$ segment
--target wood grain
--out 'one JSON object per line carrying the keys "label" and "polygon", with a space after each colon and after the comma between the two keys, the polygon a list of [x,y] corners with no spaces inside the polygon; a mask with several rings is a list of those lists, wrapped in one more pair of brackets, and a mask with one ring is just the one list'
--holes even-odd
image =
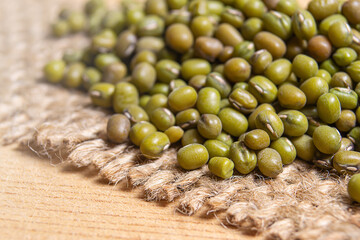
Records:
{"label": "wood grain", "polygon": [[124,239],[238,239],[243,237],[238,230],[221,226],[220,221],[214,216],[207,216],[204,212],[192,217],[187,217],[175,212],[175,204],[145,202],[142,198],[140,189],[130,189],[123,185],[108,185],[106,181],[98,177],[95,169],[82,168],[78,169],[64,164],[51,164],[45,159],[41,159],[31,152],[17,149],[13,146],[0,148],[0,229],[1,239],[111,239],[115,238]]}

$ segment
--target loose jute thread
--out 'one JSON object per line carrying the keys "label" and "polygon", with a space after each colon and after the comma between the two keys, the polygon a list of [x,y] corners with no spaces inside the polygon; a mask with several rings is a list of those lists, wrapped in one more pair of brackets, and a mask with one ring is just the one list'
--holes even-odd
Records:
{"label": "loose jute thread", "polygon": [[[220,180],[213,177],[206,166],[190,172],[183,171],[176,165],[176,148],[169,149],[157,160],[145,161],[139,156],[139,150],[129,143],[114,145],[106,141],[105,126],[110,113],[91,106],[88,98],[82,93],[75,91],[70,92],[58,86],[51,86],[41,81],[41,69],[45,62],[52,58],[59,58],[64,49],[70,46],[79,47],[86,45],[85,37],[79,36],[54,41],[47,36],[48,24],[54,17],[59,8],[50,1],[26,0],[17,1],[0,1],[0,54],[0,76],[4,87],[0,87],[0,134],[2,145],[18,143],[44,157],[68,162],[78,167],[94,166],[99,170],[99,174],[114,184],[125,181],[135,187],[142,187],[146,201],[176,201],[178,211],[191,216],[203,208],[207,214],[224,213],[226,217],[223,225],[236,227],[248,234],[261,234],[267,239],[360,239],[360,207],[349,199],[346,189],[348,179],[322,171],[309,164],[299,161],[284,168],[284,172],[275,179],[266,179],[255,173],[245,176],[238,175],[228,180]],[[65,6],[66,0],[61,1]]]}

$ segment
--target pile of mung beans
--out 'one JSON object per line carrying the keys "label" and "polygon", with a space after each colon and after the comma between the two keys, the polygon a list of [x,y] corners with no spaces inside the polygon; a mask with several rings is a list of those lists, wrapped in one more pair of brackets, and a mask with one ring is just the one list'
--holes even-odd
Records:
{"label": "pile of mung beans", "polygon": [[343,174],[354,174],[348,185],[350,197],[360,202],[360,175],[355,174],[360,172],[360,111],[359,103],[360,85],[360,0],[313,0],[306,11],[299,8],[295,0],[150,0],[143,4],[128,0],[121,1],[119,8],[109,11],[102,0],[88,0],[83,11],[62,10],[52,28],[54,35],[58,37],[84,30],[91,38],[90,46],[82,50],[70,50],[64,53],[63,59],[49,62],[44,69],[45,78],[50,82],[88,91],[94,105],[113,109],[115,113],[108,121],[107,132],[109,140],[120,144],[129,139],[134,145],[139,146],[142,155],[149,159],[156,159],[172,144],[179,142],[182,146],[177,153],[178,164],[185,170],[197,169],[206,164],[214,175],[224,179],[234,176],[234,167],[239,174],[248,174],[257,168],[264,176],[273,178],[282,172],[284,164],[290,164],[297,158],[313,163],[321,168]]}

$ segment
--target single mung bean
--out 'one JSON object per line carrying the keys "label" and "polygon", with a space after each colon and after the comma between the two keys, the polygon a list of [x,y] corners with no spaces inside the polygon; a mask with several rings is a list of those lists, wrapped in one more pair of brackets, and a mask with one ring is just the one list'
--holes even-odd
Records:
{"label": "single mung bean", "polygon": [[262,49],[257,51],[256,51],[253,55],[250,60],[250,63],[252,67],[252,72],[255,74],[262,74],[272,62],[273,59],[272,56],[269,51],[265,50],[266,49]]}
{"label": "single mung bean", "polygon": [[85,15],[81,12],[73,12],[68,16],[67,21],[69,25],[70,30],[73,32],[78,32],[83,31],[86,25],[86,19]]}
{"label": "single mung bean", "polygon": [[185,6],[186,6],[186,5],[188,2],[188,0],[167,0],[167,4],[170,9],[180,9]]}
{"label": "single mung bean", "polygon": [[255,17],[262,18],[263,16],[267,11],[267,9],[265,5],[262,1],[247,1],[243,7],[242,10],[244,13],[248,18]]}
{"label": "single mung bean", "polygon": [[205,138],[208,139],[214,139],[221,133],[222,129],[222,124],[220,118],[213,114],[202,114],[200,118],[197,125],[197,129],[200,134],[201,135]]}
{"label": "single mung bean", "polygon": [[292,65],[290,61],[286,59],[282,58],[276,60],[269,64],[264,73],[264,75],[276,85],[279,85],[287,80],[292,72]]}
{"label": "single mung bean", "polygon": [[247,119],[243,114],[232,108],[224,108],[219,112],[218,117],[220,118],[222,125],[223,130],[235,137],[239,137],[239,136],[247,131],[248,127],[248,121]]}
{"label": "single mung bean", "polygon": [[318,70],[318,65],[316,61],[314,59],[303,54],[299,54],[301,55],[296,56],[293,61],[292,64],[292,70],[295,74],[298,77],[305,80],[315,76],[317,74]]}
{"label": "single mung bean", "polygon": [[275,11],[270,11],[264,15],[263,18],[264,26],[265,30],[266,30],[274,34],[284,40],[286,40],[290,38],[292,34],[292,28],[291,23],[292,21],[290,17],[283,13]]}
{"label": "single mung bean", "polygon": [[317,102],[317,106],[318,112],[320,119],[326,123],[330,124],[334,123],[340,118],[341,110],[341,106],[340,102],[338,98],[335,94],[331,93],[327,93],[320,96]]}
{"label": "single mung bean", "polygon": [[196,127],[198,122],[200,118],[200,114],[197,109],[191,108],[177,113],[176,118],[176,125],[177,125],[184,129],[192,128]]}
{"label": "single mung bean", "polygon": [[300,85],[300,89],[305,93],[308,106],[309,105],[318,103],[317,102],[319,97],[324,94],[329,92],[329,88],[328,83],[323,79],[319,77],[313,77],[308,79]]}
{"label": "single mung bean", "polygon": [[273,1],[277,2],[275,6],[275,10],[286,14],[291,17],[296,11],[299,8],[296,0],[275,0]]}
{"label": "single mung bean", "polygon": [[347,135],[347,136],[354,144],[356,148],[358,148],[360,144],[360,127],[354,127]]}
{"label": "single mung bean", "polygon": [[233,140],[231,136],[231,135],[225,132],[223,132],[215,139],[218,140],[228,145],[229,146],[231,146],[232,142],[233,144]]}
{"label": "single mung bean", "polygon": [[313,15],[316,20],[321,20],[329,16],[338,12],[339,5],[339,1],[337,0],[325,0],[327,1],[321,0],[314,0],[309,3],[308,8],[309,12]]}
{"label": "single mung bean", "polygon": [[346,1],[342,6],[342,13],[347,19],[351,24],[359,24],[360,22],[360,18],[359,14],[360,10],[360,1],[358,0],[348,0],[350,1]]}
{"label": "single mung bean", "polygon": [[327,37],[322,35],[317,35],[313,37],[308,41],[308,45],[307,49],[311,57],[313,57],[317,62],[321,62],[327,59],[331,56],[332,51],[332,47],[331,43]]}
{"label": "single mung bean", "polygon": [[280,154],[275,150],[271,148],[266,148],[262,150],[257,154],[258,163],[258,167],[261,173],[267,177],[274,178],[280,174],[283,170],[283,165]]}
{"label": "single mung bean", "polygon": [[351,27],[345,22],[338,21],[340,22],[336,22],[331,25],[328,31],[328,36],[330,41],[334,47],[338,48],[345,47],[349,46],[352,42],[353,38],[353,33],[352,35]]}
{"label": "single mung bean", "polygon": [[248,132],[244,134],[243,141],[245,145],[249,148],[253,150],[261,150],[268,147],[270,144],[270,138],[266,131],[260,129],[256,129]]}
{"label": "single mung bean", "polygon": [[170,141],[170,143],[174,143],[180,141],[184,134],[184,130],[181,127],[177,126],[173,126],[164,131],[164,132],[168,137]]}
{"label": "single mung bean", "polygon": [[229,159],[225,157],[214,157],[212,158],[211,158],[208,164],[210,172],[219,177],[225,179],[229,178],[233,175],[234,163]]}
{"label": "single mung bean", "polygon": [[165,24],[163,19],[156,15],[147,15],[137,23],[137,27],[136,29],[137,35],[140,37],[149,36],[153,36],[155,37],[160,36],[164,33]]}
{"label": "single mung bean", "polygon": [[349,75],[353,81],[357,83],[360,82],[360,61],[358,60],[359,61],[355,61],[350,64],[346,69],[346,71]]}
{"label": "single mung bean", "polygon": [[318,127],[314,130],[313,137],[313,141],[316,148],[321,152],[327,154],[333,154],[337,152],[340,148],[341,144],[341,135],[339,131],[335,128],[329,126],[323,125]]}
{"label": "single mung bean", "polygon": [[[331,84],[331,81],[332,77],[329,72],[323,69],[319,69],[317,75],[316,73],[316,77],[319,77],[323,79],[329,84]],[[331,85],[330,86],[331,88]]]}
{"label": "single mung bean", "polygon": [[135,50],[136,48],[137,38],[136,36],[132,31],[128,30],[119,34],[117,41],[117,43],[115,47],[115,51],[118,56],[122,59],[125,59],[131,56]]}
{"label": "single mung bean", "polygon": [[45,76],[46,80],[52,83],[59,83],[63,78],[65,74],[66,65],[65,61],[61,60],[53,60],[46,64],[43,71]]}
{"label": "single mung bean", "polygon": [[247,114],[247,113],[251,113],[257,106],[258,102],[254,96],[249,92],[240,88],[237,88],[233,90],[228,99],[232,106],[237,109],[241,112]]}
{"label": "single mung bean", "polygon": [[349,47],[344,47],[336,50],[332,57],[336,64],[341,67],[345,67],[349,65],[358,58],[356,51]]}
{"label": "single mung bean", "polygon": [[264,49],[265,49],[270,52],[273,58],[276,59],[280,58],[284,56],[286,52],[286,45],[283,40],[274,34],[270,33],[270,32],[263,31],[258,33],[254,36],[254,37],[253,41],[257,50]]}
{"label": "single mung bean", "polygon": [[278,113],[278,114],[284,125],[284,134],[289,135],[287,136],[294,137],[301,136],[307,132],[308,128],[308,122],[307,118],[304,114],[299,111],[295,110],[285,110]]}
{"label": "single mung bean", "polygon": [[296,149],[292,142],[287,138],[286,137],[282,137],[272,142],[270,146],[273,150],[274,149],[280,154],[281,158],[283,164],[290,164],[296,159],[296,155],[297,155]]}
{"label": "single mung bean", "polygon": [[263,30],[264,22],[259,18],[248,18],[243,24],[240,29],[242,36],[247,40],[253,40],[256,34],[262,31]]}
{"label": "single mung bean", "polygon": [[209,154],[209,158],[216,157],[228,157],[229,155],[230,146],[223,142],[219,140],[214,139],[210,139],[210,140],[205,141],[204,145],[207,149]]}
{"label": "single mung bean", "polygon": [[205,139],[201,136],[197,130],[198,129],[190,129],[185,131],[183,136],[181,140],[182,147],[183,146],[187,146],[187,145],[195,143],[202,144],[205,142]]}
{"label": "single mung bean", "polygon": [[353,90],[346,88],[335,87],[335,88],[330,89],[330,91],[328,92],[335,94],[338,98],[340,102],[342,110],[343,109],[355,109],[358,105],[358,97],[357,93]]}
{"label": "single mung bean", "polygon": [[142,121],[149,121],[149,119],[148,115],[144,109],[138,105],[132,104],[134,105],[130,105],[124,109],[123,113],[132,123],[136,123]]}
{"label": "single mung bean", "polygon": [[341,113],[340,118],[336,121],[335,125],[337,129],[341,132],[348,132],[356,126],[356,116],[354,112],[350,110],[342,110]]}
{"label": "single mung bean", "polygon": [[234,163],[236,169],[239,173],[244,174],[248,174],[254,170],[257,164],[257,158],[256,153],[252,150],[246,148],[244,144],[238,141],[233,143],[230,148],[229,157]]}
{"label": "single mung bean", "polygon": [[209,37],[213,35],[214,29],[214,24],[213,24],[208,16],[197,16],[193,18],[190,24],[190,27],[194,37],[204,36],[208,36]]}
{"label": "single mung bean", "polygon": [[177,152],[177,160],[179,164],[183,169],[188,170],[193,170],[201,167],[206,164],[209,158],[209,155],[207,150],[203,145],[194,143],[183,147]]}
{"label": "single mung bean", "polygon": [[169,109],[165,108],[158,108],[151,112],[150,117],[150,121],[156,126],[158,130],[163,131],[164,131],[171,127],[175,125],[175,117],[171,111]]}
{"label": "single mung bean", "polygon": [[338,87],[344,88],[353,89],[353,83],[351,77],[345,72],[336,72],[332,77],[330,82],[330,86],[331,88]]}
{"label": "single mung bean", "polygon": [[95,66],[101,71],[103,72],[109,65],[113,63],[121,61],[119,59],[119,58],[112,53],[102,53],[97,55],[94,61]]}
{"label": "single mung bean", "polygon": [[223,50],[224,47],[222,43],[218,39],[210,37],[202,36],[196,39],[194,47],[195,52],[195,56],[196,55],[209,61],[210,62],[214,62],[218,57]]}
{"label": "single mung bean", "polygon": [[135,66],[135,67],[132,73],[132,82],[138,89],[140,93],[144,93],[148,91],[154,86],[156,79],[156,71],[154,67],[150,64],[146,62],[142,62]]}
{"label": "single mung bean", "polygon": [[206,75],[210,73],[211,71],[211,67],[210,63],[206,60],[202,59],[194,58],[192,59],[190,59],[183,62],[181,68],[181,73],[182,77],[186,80],[190,80],[193,76],[200,75]]}
{"label": "single mung bean", "polygon": [[338,152],[341,151],[353,151],[354,149],[354,145],[352,141],[349,138],[343,137],[342,136],[341,145],[338,151]]}
{"label": "single mung bean", "polygon": [[291,84],[286,83],[282,85],[281,85],[278,90],[278,100],[280,104],[283,108],[298,110],[302,109],[306,104],[307,100],[305,93],[299,88]]}
{"label": "single mung bean", "polygon": [[157,62],[155,66],[156,71],[157,79],[158,80],[164,83],[170,83],[172,79],[173,80],[178,78],[180,74],[180,71],[181,67],[177,62],[172,60],[165,59]]}
{"label": "single mung bean", "polygon": [[109,108],[113,106],[113,98],[115,91],[115,87],[113,84],[107,83],[98,83],[94,85],[89,89],[89,93],[91,100],[94,105],[102,107]]}
{"label": "single mung bean", "polygon": [[165,34],[166,44],[167,42],[168,46],[177,52],[182,54],[188,51],[192,46],[194,42],[194,38],[192,33],[188,26],[184,24],[179,23],[175,23],[168,27]]}
{"label": "single mung bean", "polygon": [[114,31],[113,31],[109,29],[106,29],[104,30],[92,37],[91,45],[91,49],[96,52],[98,52],[105,53],[110,51],[115,47],[117,40],[117,36]]}
{"label": "single mung bean", "polygon": [[251,72],[251,67],[247,61],[245,59],[241,58],[232,58],[226,62],[224,67],[224,71],[225,77],[234,83],[239,82],[247,81],[249,79]]}
{"label": "single mung bean", "polygon": [[197,108],[201,114],[218,114],[220,110],[220,104],[221,96],[219,92],[214,88],[210,87],[205,87],[200,90],[198,94],[198,99],[196,105]]}
{"label": "single mung bean", "polygon": [[351,178],[348,184],[347,190],[349,195],[351,198],[352,199],[357,202],[360,202],[360,174],[354,174]]}
{"label": "single mung bean", "polygon": [[128,138],[131,126],[129,119],[125,116],[121,114],[113,114],[109,119],[107,123],[107,135],[109,140],[115,143],[119,144],[125,142]]}
{"label": "single mung bean", "polygon": [[255,46],[253,42],[249,41],[244,41],[238,44],[234,47],[233,55],[231,56],[236,57],[242,58],[249,62],[251,57],[252,57],[255,52]]}
{"label": "single mung bean", "polygon": [[164,83],[155,83],[151,90],[149,92],[150,95],[161,94],[166,95],[164,96],[168,96],[170,91],[169,86],[168,84]]}
{"label": "single mung bean", "polygon": [[99,83],[101,80],[102,76],[100,72],[96,68],[92,67],[86,67],[82,76],[82,86],[87,90],[88,90],[95,84]]}
{"label": "single mung bean", "polygon": [[203,75],[196,75],[190,79],[188,83],[188,85],[192,87],[197,91],[198,91],[204,87],[205,87],[206,82],[207,78],[207,76]]}
{"label": "single mung bean", "polygon": [[249,81],[249,92],[261,103],[271,103],[275,101],[277,97],[278,90],[275,84],[268,79],[268,78],[261,76],[254,76],[256,77],[252,77]]}
{"label": "single mung bean", "polygon": [[146,36],[147,37],[143,37],[139,38],[136,44],[136,51],[137,53],[142,51],[147,50],[154,52],[155,54],[159,54],[160,51],[164,49],[165,45],[165,41],[164,39],[160,37]]}
{"label": "single mung bean", "polygon": [[329,29],[334,23],[338,22],[342,22],[347,23],[347,21],[345,17],[343,15],[339,14],[333,14],[322,20],[319,25],[319,33],[325,36],[329,35],[328,34]]}
{"label": "single mung bean", "polygon": [[271,140],[275,140],[279,138],[283,135],[284,131],[284,124],[276,113],[270,110],[264,110],[260,112],[259,113],[256,118],[255,121],[256,128],[261,129],[267,132],[270,137]]}
{"label": "single mung bean", "polygon": [[336,74],[340,70],[338,66],[336,64],[332,59],[328,59],[324,61],[323,61],[320,66],[320,69],[323,69],[327,71],[332,75]]}
{"label": "single mung bean", "polygon": [[226,80],[221,73],[213,72],[209,74],[208,74],[206,78],[205,86],[215,88],[220,94],[222,98],[227,98],[231,91],[231,86]]}
{"label": "single mung bean", "polygon": [[215,37],[220,40],[223,44],[225,46],[230,46],[234,47],[238,44],[243,41],[243,39],[241,35],[237,29],[230,24],[226,23],[221,23],[217,28],[215,32]]}
{"label": "single mung bean", "polygon": [[106,67],[103,76],[103,81],[115,84],[121,81],[123,81],[124,78],[127,74],[127,68],[125,64],[121,62],[116,62],[111,64]]}
{"label": "single mung bean", "polygon": [[300,9],[296,11],[292,17],[292,26],[294,33],[299,39],[303,39],[308,40],[312,38],[313,36],[317,34],[317,25],[315,20],[312,14],[309,11]]}
{"label": "single mung bean", "polygon": [[264,110],[269,110],[275,112],[275,111],[274,107],[270,104],[265,103],[260,105],[249,115],[248,120],[249,125],[249,129],[254,129],[256,128],[255,123],[257,117],[259,113],[263,111]]}
{"label": "single mung bean", "polygon": [[168,13],[168,9],[167,2],[166,0],[148,0],[145,5],[145,10],[146,14],[151,15],[153,14],[161,17],[165,17]]}
{"label": "single mung bean", "polygon": [[183,80],[179,79],[176,79],[172,80],[169,84],[169,88],[170,92],[171,92],[178,88],[185,86],[187,86],[187,83]]}
{"label": "single mung bean", "polygon": [[70,27],[68,21],[59,19],[54,23],[52,25],[52,34],[56,37],[62,37],[66,35],[70,32]]}
{"label": "single mung bean", "polygon": [[147,113],[149,115],[156,109],[160,107],[166,108],[168,104],[168,99],[165,95],[161,94],[154,94],[156,95],[152,95],[145,105],[144,109]]}
{"label": "single mung bean", "polygon": [[113,107],[115,112],[122,113],[126,107],[127,107],[134,104],[137,105],[139,101],[139,95],[138,91],[134,85],[130,83],[125,82],[121,82],[115,85],[115,90],[113,100]]}
{"label": "single mung bean", "polygon": [[336,153],[333,158],[333,167],[341,174],[346,174],[344,173],[350,174],[359,173],[360,165],[360,153],[355,151],[342,151]]}
{"label": "single mung bean", "polygon": [[313,140],[313,138],[308,135],[305,134],[299,137],[295,137],[290,139],[293,144],[295,147],[297,153],[297,157],[298,157],[303,160],[307,161],[311,161],[314,159],[316,150]]}
{"label": "single mung bean", "polygon": [[190,108],[194,106],[195,105],[197,101],[198,95],[196,91],[193,87],[188,86],[184,86],[176,89],[171,92],[168,97],[168,104],[171,109],[177,112],[185,110]]}
{"label": "single mung bean", "polygon": [[244,21],[244,16],[242,12],[234,8],[230,7],[226,7],[222,13],[221,14],[221,22],[226,23],[228,23],[237,28],[240,28],[242,25]]}
{"label": "single mung bean", "polygon": [[149,50],[141,50],[134,56],[133,57],[130,62],[130,70],[133,71],[134,69],[139,63],[146,62],[152,65],[152,66],[156,66],[155,65],[157,61],[157,57],[155,53]]}
{"label": "single mung bean", "polygon": [[143,139],[140,145],[140,150],[141,154],[147,158],[151,159],[155,159],[161,156],[162,152],[170,147],[170,141],[166,134],[161,132],[154,132]]}

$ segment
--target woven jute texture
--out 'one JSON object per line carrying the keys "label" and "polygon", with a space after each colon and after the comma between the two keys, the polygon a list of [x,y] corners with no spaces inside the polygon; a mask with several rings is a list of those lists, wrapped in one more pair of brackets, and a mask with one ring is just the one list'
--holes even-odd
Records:
{"label": "woven jute texture", "polygon": [[79,35],[57,40],[49,36],[49,22],[53,21],[58,10],[65,5],[75,8],[80,7],[84,1],[54,0],[13,0],[0,2],[0,134],[2,144],[17,143],[49,159],[65,161],[80,167],[92,165],[99,169],[99,174],[114,184],[127,180],[133,187],[142,187],[147,201],[177,201],[177,211],[189,215],[195,214],[200,208],[205,208],[209,214],[224,213],[226,217],[225,225],[231,225],[248,234],[261,234],[267,239],[360,239],[360,206],[349,199],[346,190],[348,178],[320,170],[309,164],[299,161],[285,167],[284,172],[275,179],[265,179],[258,172],[245,176],[238,175],[226,181],[214,178],[209,172],[207,166],[191,172],[182,171],[176,164],[176,149],[170,149],[157,160],[145,161],[138,157],[140,152],[129,143],[115,146],[106,141],[105,126],[110,113],[93,107],[85,94],[77,91],[70,91],[61,87],[47,84],[42,80],[41,69],[45,62],[54,58],[60,58],[66,48],[81,48],[88,44],[85,36]]}

